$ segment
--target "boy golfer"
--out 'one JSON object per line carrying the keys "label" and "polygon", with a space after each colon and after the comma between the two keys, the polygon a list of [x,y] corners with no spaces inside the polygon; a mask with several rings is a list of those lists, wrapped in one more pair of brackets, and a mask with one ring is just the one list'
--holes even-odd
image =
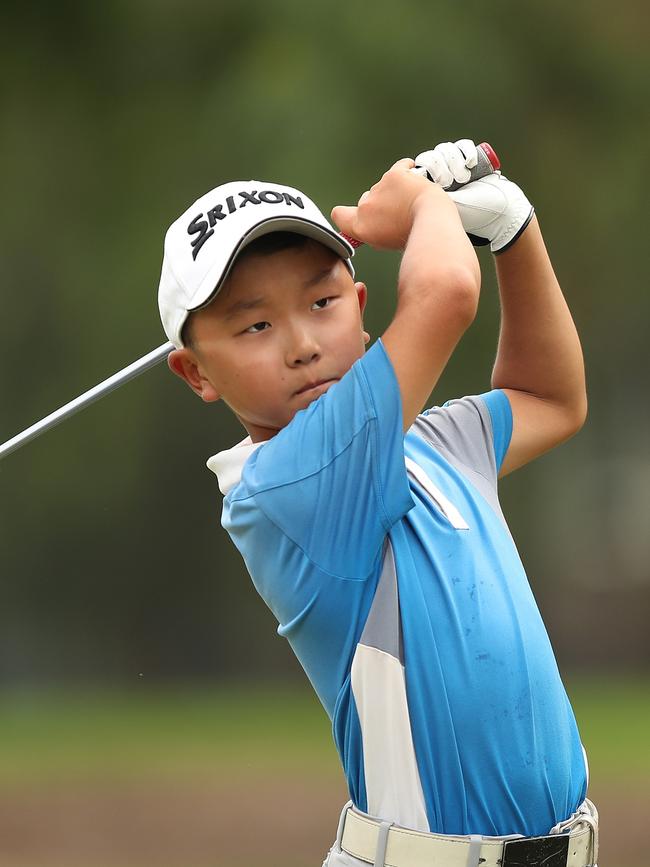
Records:
{"label": "boy golfer", "polygon": [[[367,287],[353,278],[351,247],[301,191],[268,182],[232,182],[205,194],[171,225],[166,237],[159,301],[165,331],[177,347],[168,364],[205,401],[225,400],[249,433],[244,442],[208,460],[224,495],[222,523],[242,554],[256,588],[271,608],[330,717],[351,798],[341,814],[336,841],[324,863],[330,867],[510,867],[526,865],[585,867],[597,861],[597,814],[586,797],[587,767],[577,728],[540,615],[498,501],[496,480],[570,437],[581,427],[587,413],[583,361],[576,330],[547,255],[532,207],[520,189],[498,173],[466,184],[478,153],[472,141],[443,144],[417,158],[436,183],[410,171],[415,161],[400,159],[354,207],[336,207],[331,215],[341,231],[380,249],[403,249],[394,319],[368,352],[363,324]],[[424,404],[477,310],[481,272],[468,234],[477,243],[489,243],[495,256],[501,299],[501,327],[491,391],[424,410]],[[453,180],[464,185],[455,193],[444,192]]]}

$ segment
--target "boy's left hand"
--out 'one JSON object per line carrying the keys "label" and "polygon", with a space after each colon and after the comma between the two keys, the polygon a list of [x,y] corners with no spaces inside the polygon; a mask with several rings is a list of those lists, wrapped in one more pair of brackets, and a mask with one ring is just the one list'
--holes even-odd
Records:
{"label": "boy's left hand", "polygon": [[477,163],[477,148],[473,141],[464,138],[454,143],[448,142],[437,145],[433,150],[421,153],[415,159],[416,166],[424,166],[433,181],[446,188],[454,182],[464,184],[461,188],[447,194],[455,201],[465,230],[475,247],[490,244],[491,251],[496,254],[502,252],[514,243],[532,219],[534,208],[518,186],[506,178],[499,171],[467,184],[470,174],[469,170]]}
{"label": "boy's left hand", "polygon": [[356,206],[336,206],[330,216],[342,232],[377,249],[402,249],[405,245],[421,202],[436,201],[439,196],[443,207],[447,206],[444,193],[422,175],[411,171],[414,166],[413,159],[405,158],[396,162],[371,189],[363,193]]}

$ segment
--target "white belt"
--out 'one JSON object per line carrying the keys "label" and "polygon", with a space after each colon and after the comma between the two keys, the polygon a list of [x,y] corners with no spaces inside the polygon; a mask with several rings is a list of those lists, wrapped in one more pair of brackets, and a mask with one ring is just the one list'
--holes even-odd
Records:
{"label": "white belt", "polygon": [[596,867],[597,853],[597,810],[587,799],[572,817],[556,826],[550,836],[533,838],[517,836],[506,838],[443,835],[414,831],[374,819],[357,811],[351,805],[344,810],[338,838],[342,849],[349,854],[376,867],[472,867],[513,867],[538,864],[547,867]]}

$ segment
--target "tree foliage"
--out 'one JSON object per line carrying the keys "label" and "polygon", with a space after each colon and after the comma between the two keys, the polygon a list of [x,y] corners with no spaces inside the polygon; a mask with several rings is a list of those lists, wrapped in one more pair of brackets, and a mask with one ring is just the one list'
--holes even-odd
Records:
{"label": "tree foliage", "polygon": [[[462,135],[490,141],[501,155],[504,172],[524,186],[536,209],[584,343],[590,388],[591,420],[576,440],[512,477],[503,486],[503,502],[561,657],[574,664],[648,660],[645,618],[650,598],[648,512],[647,295],[643,179],[648,154],[646,6],[626,0],[616,8],[597,2],[392,3],[190,2],[142,0],[87,4],[13,4],[3,11],[0,59],[3,83],[0,146],[2,156],[0,438],[4,439],[163,341],[155,300],[165,228],[194,198],[224,180],[253,177],[290,183],[310,193],[324,208],[355,200],[394,159]],[[219,523],[220,495],[203,461],[239,437],[238,425],[222,407],[206,408],[161,367],[0,463],[2,595],[0,614],[0,679],[194,677],[295,672],[296,668]],[[432,398],[435,402],[488,387],[498,328],[496,289],[490,256],[482,256],[484,284],[480,314]],[[356,266],[371,288],[368,328],[378,337],[393,312],[397,257],[363,249]],[[603,625],[598,651],[588,651],[594,629]],[[580,609],[582,626],[565,614]]]}

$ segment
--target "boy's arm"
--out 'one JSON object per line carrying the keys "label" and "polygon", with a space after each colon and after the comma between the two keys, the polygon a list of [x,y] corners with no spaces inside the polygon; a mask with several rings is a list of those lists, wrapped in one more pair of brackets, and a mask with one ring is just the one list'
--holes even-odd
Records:
{"label": "boy's arm", "polygon": [[495,258],[501,302],[501,325],[497,355],[492,376],[492,387],[505,390],[514,413],[512,438],[499,475],[503,476],[569,438],[580,429],[586,419],[587,403],[583,357],[577,331],[548,256],[537,221],[534,217],[523,233],[511,247]]}
{"label": "boy's arm", "polygon": [[332,213],[333,218],[343,231],[379,249],[404,249],[399,275],[396,314],[381,340],[394,368],[401,394],[404,431],[408,429],[422,409],[462,335],[473,320],[476,312],[480,287],[480,271],[477,258],[463,228],[455,205],[441,187],[409,171],[414,164],[413,160],[405,159],[396,163],[369,192],[362,196],[357,207],[337,207]]}
{"label": "boy's arm", "polygon": [[472,141],[464,139],[454,143],[444,143],[415,157],[417,164],[424,167],[434,180],[447,183],[451,177],[461,185],[458,191],[448,193],[457,205],[465,231],[480,245],[489,243],[492,251],[498,254],[496,262],[501,300],[501,331],[492,380],[492,386],[507,392],[513,415],[513,429],[509,447],[500,471],[503,476],[572,436],[584,423],[587,406],[583,360],[580,344],[572,318],[555,276],[530,204],[519,187],[497,173],[466,184],[468,168],[476,158],[476,147]]}

